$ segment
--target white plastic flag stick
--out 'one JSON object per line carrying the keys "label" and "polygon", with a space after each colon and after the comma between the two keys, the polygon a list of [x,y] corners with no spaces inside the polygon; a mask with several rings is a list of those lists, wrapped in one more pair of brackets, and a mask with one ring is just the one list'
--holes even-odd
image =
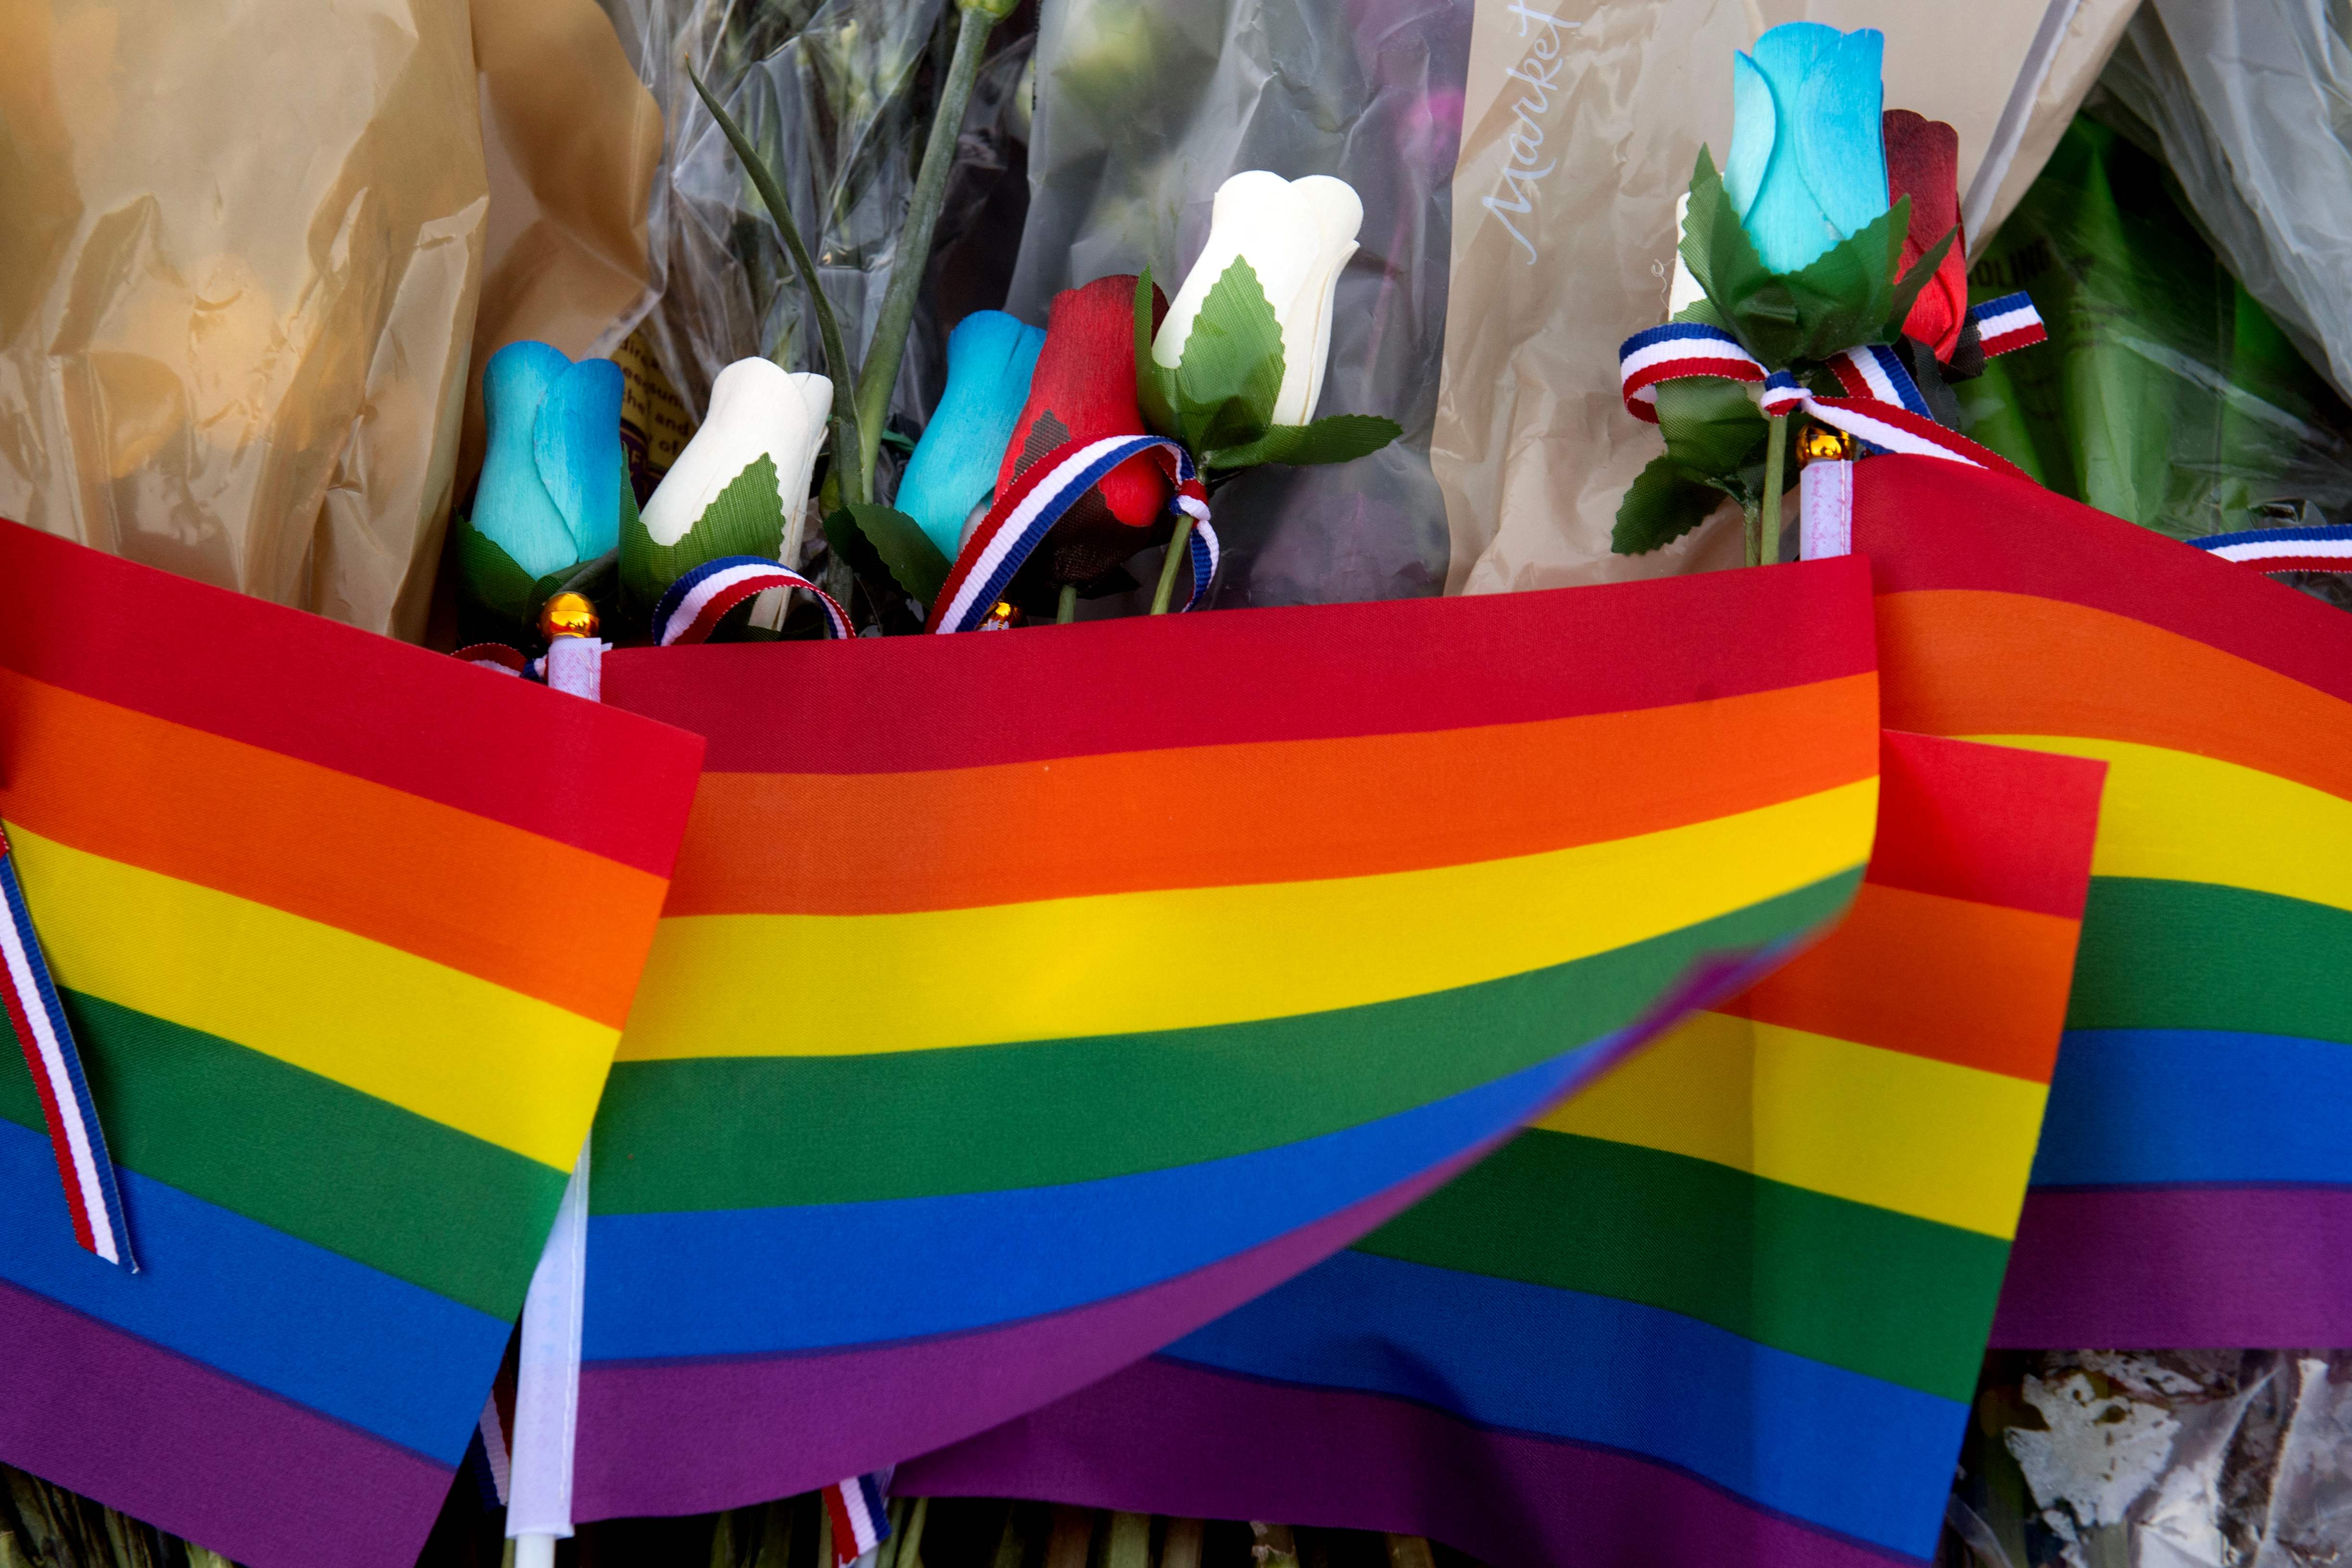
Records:
{"label": "white plastic flag stick", "polygon": [[514,1543],[514,1568],[553,1568],[556,1540],[572,1536],[572,1501],[584,1298],[590,1148],[585,1143],[562,1199],[552,1230],[529,1288],[520,1324],[507,1534]]}
{"label": "white plastic flag stick", "polygon": [[1852,522],[1853,497],[1853,461],[1822,458],[1805,463],[1800,473],[1800,500],[1801,559],[1808,561],[1852,554]]}

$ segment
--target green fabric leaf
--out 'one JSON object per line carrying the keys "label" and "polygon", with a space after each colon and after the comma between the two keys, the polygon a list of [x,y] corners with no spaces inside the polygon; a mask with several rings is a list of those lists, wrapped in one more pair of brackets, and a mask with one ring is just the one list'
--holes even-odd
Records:
{"label": "green fabric leaf", "polygon": [[656,548],[645,528],[632,486],[626,475],[626,455],[623,458],[624,476],[619,493],[618,576],[623,602],[635,618],[649,615],[667,584],[656,579]]}
{"label": "green fabric leaf", "polygon": [[1238,256],[1212,287],[1188,334],[1174,378],[1174,408],[1185,444],[1196,453],[1257,441],[1267,431],[1286,367],[1279,323],[1249,262]]}
{"label": "green fabric leaf", "polygon": [[1823,360],[1847,348],[1886,340],[1886,326],[1896,298],[1895,273],[1909,226],[1910,200],[1901,198],[1885,214],[1794,274],[1771,274],[1749,240],[1706,149],[1701,148],[1696,165],[1681,253],[1723,324],[1769,370],[1785,369],[1797,360]]}
{"label": "green fabric leaf", "polygon": [[1709,301],[1713,302],[1727,331],[1737,319],[1736,302],[1752,297],[1769,285],[1773,276],[1749,240],[1707,148],[1703,145],[1697,154],[1679,251]]}
{"label": "green fabric leaf", "polygon": [[1173,409],[1174,393],[1172,371],[1158,363],[1151,351],[1154,330],[1154,287],[1149,265],[1139,274],[1135,302],[1134,354],[1137,374],[1139,404],[1150,431],[1165,437],[1180,437],[1182,434]]}
{"label": "green fabric leaf", "polygon": [[1620,506],[1611,538],[1613,553],[1634,556],[1654,550],[1685,535],[1706,520],[1721,500],[1718,490],[1686,478],[1671,455],[1662,455],[1651,461],[1629,488]]}
{"label": "green fabric leaf", "polygon": [[1905,323],[1918,296],[1932,278],[1959,235],[1956,225],[1937,244],[1924,254],[1920,261],[1893,287],[1890,310],[1875,340],[1895,343],[1900,341]]}
{"label": "green fabric leaf", "polygon": [[625,485],[621,517],[620,571],[623,587],[634,607],[648,612],[672,582],[690,570],[714,559],[739,554],[776,560],[782,547],[785,519],[772,460],[763,453],[751,462],[707,507],[700,517],[675,545],[662,546],[652,541]]}
{"label": "green fabric leaf", "polygon": [[1403,432],[1396,422],[1381,416],[1352,414],[1329,416],[1303,426],[1274,426],[1255,441],[1237,446],[1212,450],[1202,455],[1202,466],[1214,470],[1229,470],[1271,463],[1302,465],[1348,462],[1370,455],[1399,438]]}
{"label": "green fabric leaf", "polygon": [[[928,607],[944,584],[951,565],[912,517],[887,506],[873,503],[852,504],[828,515],[824,525],[828,541],[856,566],[858,558],[869,554],[874,558],[874,566],[902,591]],[[861,575],[871,577],[874,573],[861,570]]]}
{"label": "green fabric leaf", "polygon": [[1658,384],[1657,413],[1669,455],[1685,477],[1699,482],[1732,476],[1750,462],[1759,460],[1769,429],[1769,422],[1740,384],[1725,378],[1708,376],[1680,379]]}
{"label": "green fabric leaf", "polygon": [[454,521],[459,586],[464,596],[478,607],[517,625],[529,626],[533,621],[534,581],[530,573],[492,540],[471,526],[468,520],[460,517]]}

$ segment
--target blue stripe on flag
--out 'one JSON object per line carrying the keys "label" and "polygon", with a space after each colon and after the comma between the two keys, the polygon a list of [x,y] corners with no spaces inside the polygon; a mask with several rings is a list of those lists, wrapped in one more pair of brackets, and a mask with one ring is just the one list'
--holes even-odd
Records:
{"label": "blue stripe on flag", "polygon": [[2317,1040],[2224,1031],[2116,1029],[2071,1030],[2063,1035],[2031,1181],[2036,1187],[2189,1184],[2298,1184],[2352,1186],[2352,1120],[2297,1109],[2352,1103],[2352,1045]]}
{"label": "blue stripe on flag", "polygon": [[139,1217],[145,1268],[136,1275],[106,1263],[57,1235],[56,1167],[43,1135],[0,1118],[0,1279],[451,1468],[460,1463],[510,1330],[509,1323],[129,1170],[121,1174],[127,1207]]}
{"label": "blue stripe on flag", "polygon": [[[1584,1073],[1601,1041],[1487,1084],[1378,1120],[1286,1145],[1183,1166],[1053,1186],[804,1207],[593,1217],[586,1358],[593,1361],[759,1354],[852,1345],[968,1330],[1052,1313],[1152,1285],[1323,1218],[1514,1125]],[[923,1257],[927,1266],[885,1292],[843,1292],[822,1270],[786,1283],[740,1264],[744,1257]]]}
{"label": "blue stripe on flag", "polygon": [[1934,1550],[1968,1407],[1958,1403],[1768,1347],[1683,1315],[1622,1300],[1346,1251],[1172,1344],[1161,1354],[1176,1361],[1292,1384],[1368,1392],[1437,1408],[1486,1427],[1630,1452],[1702,1478],[1766,1508],[1925,1560]]}

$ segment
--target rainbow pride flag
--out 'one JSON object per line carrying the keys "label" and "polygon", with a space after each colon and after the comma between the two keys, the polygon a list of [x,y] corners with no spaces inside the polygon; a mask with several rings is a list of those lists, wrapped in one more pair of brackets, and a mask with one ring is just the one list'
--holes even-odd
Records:
{"label": "rainbow pride flag", "polygon": [[1773,960],[1844,910],[1866,858],[1877,796],[1877,704],[1863,564],[1836,563],[1492,599],[1264,611],[956,638],[622,652],[604,663],[604,700],[704,734],[711,746],[677,875],[596,1128],[575,1506],[581,1518],[710,1510],[827,1483],[964,1437],[1115,1370],[1305,1268],[1383,1220],[1622,1053],[1706,985]]}
{"label": "rainbow pride flag", "polygon": [[141,1271],[114,1267],[77,1245],[33,1080],[14,1050],[0,1050],[0,1458],[258,1568],[404,1568],[415,1560],[464,1453],[598,1097],[655,926],[699,768],[695,737],[320,619],[179,580],[9,524],[0,524],[0,814],[111,1149]]}
{"label": "rainbow pride flag", "polygon": [[2352,617],[2255,573],[2013,479],[1910,458],[1871,458],[1855,470],[1853,540],[1874,565],[1888,724],[2100,758],[2110,769],[2067,1030],[1995,1342],[2029,1347],[2352,1344]]}
{"label": "rainbow pride flag", "polygon": [[2023,1191],[2061,1027],[2096,821],[2101,768],[2072,758],[1889,734],[1876,845],[1853,911],[1827,939],[1739,997],[1707,1012],[1344,1252],[1133,1366],[1032,1415],[898,1469],[901,1492],[1007,1494],[1192,1516],[1264,1518],[1433,1535],[1496,1563],[1723,1568],[1873,1568],[1931,1558]]}

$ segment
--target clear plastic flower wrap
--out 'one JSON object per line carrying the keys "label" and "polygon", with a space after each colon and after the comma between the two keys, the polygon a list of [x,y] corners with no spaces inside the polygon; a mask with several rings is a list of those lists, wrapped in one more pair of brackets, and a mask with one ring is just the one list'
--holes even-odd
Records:
{"label": "clear plastic flower wrap", "polygon": [[2346,48],[2344,8],[2325,0],[2151,0],[2127,28],[2102,78],[2105,87],[2150,129],[2198,220],[2230,268],[2338,390],[2352,397],[2352,298],[2343,284],[2352,259],[2352,134],[2342,108],[2352,89],[2352,52]]}
{"label": "clear plastic flower wrap", "polygon": [[[827,373],[804,296],[775,228],[688,76],[699,74],[749,135],[788,193],[854,358],[863,358],[882,303],[931,111],[927,87],[943,72],[955,15],[944,0],[603,0],[632,58],[663,110],[667,141],[648,215],[660,302],[643,328],[654,351],[693,416],[699,419],[717,372],[742,357],[765,356],[793,369]],[[998,177],[1020,178],[1007,144],[1026,134],[1026,106],[1013,90],[1026,59],[1027,37],[1010,27],[999,30],[967,116],[932,270],[966,225],[979,219]],[[893,408],[919,424],[943,380],[943,329],[927,288],[900,376]]]}

